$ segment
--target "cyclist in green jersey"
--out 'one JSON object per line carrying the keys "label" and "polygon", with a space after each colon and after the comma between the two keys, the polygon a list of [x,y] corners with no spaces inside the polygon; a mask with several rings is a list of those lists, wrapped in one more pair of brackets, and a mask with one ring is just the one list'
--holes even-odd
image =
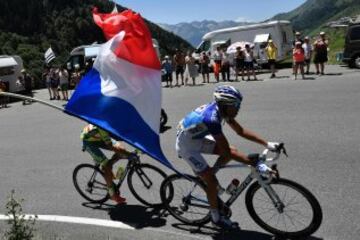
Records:
{"label": "cyclist in green jersey", "polygon": [[[100,168],[103,170],[106,183],[108,187],[108,192],[112,200],[119,204],[126,203],[126,199],[120,196],[120,192],[116,192],[115,184],[113,183],[114,175],[112,171],[112,167],[114,163],[121,159],[130,159],[138,157],[125,149],[121,142],[115,140],[110,137],[109,133],[98,127],[91,124],[89,124],[84,127],[81,134],[81,138],[83,142],[83,149],[88,152],[96,163],[100,164]],[[101,150],[102,149],[110,150],[114,152],[113,156],[109,160]]]}

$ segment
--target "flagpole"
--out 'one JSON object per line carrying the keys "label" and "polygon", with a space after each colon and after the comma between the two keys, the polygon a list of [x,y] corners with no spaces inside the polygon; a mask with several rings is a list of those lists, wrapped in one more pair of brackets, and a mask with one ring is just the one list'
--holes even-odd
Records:
{"label": "flagpole", "polygon": [[30,97],[19,94],[12,93],[6,92],[0,92],[0,96],[7,96],[24,100],[34,101],[39,103],[50,107],[60,111],[64,111],[64,108],[57,106],[51,103],[47,102],[46,101],[35,98]]}

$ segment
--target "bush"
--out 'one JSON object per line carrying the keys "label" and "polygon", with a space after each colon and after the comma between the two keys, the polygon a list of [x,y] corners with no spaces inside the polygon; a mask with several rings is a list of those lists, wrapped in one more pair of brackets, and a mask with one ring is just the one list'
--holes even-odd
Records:
{"label": "bush", "polygon": [[27,218],[22,212],[22,208],[21,204],[24,200],[23,199],[17,200],[15,198],[15,190],[12,190],[7,202],[6,207],[6,216],[10,218],[7,220],[7,224],[11,227],[5,232],[5,239],[10,240],[29,240],[33,239],[35,230],[34,225],[35,227],[35,222],[38,216],[32,217]]}

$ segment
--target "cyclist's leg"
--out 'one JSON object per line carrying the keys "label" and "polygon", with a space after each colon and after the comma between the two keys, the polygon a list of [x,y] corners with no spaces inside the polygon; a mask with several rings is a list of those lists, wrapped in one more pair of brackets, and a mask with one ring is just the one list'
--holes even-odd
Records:
{"label": "cyclist's leg", "polygon": [[[247,155],[237,149],[234,146],[230,146],[230,158],[228,159],[220,157],[218,159],[214,166],[220,166],[225,165],[231,160],[232,160],[243,163],[248,165],[252,165],[256,164],[256,162],[252,161],[249,159],[248,159]],[[219,155],[220,151],[219,147],[217,144],[214,149],[214,154]]]}
{"label": "cyclist's leg", "polygon": [[109,195],[111,196],[115,194],[116,192],[113,181],[113,174],[111,168],[110,168],[108,163],[109,161],[105,155],[101,150],[100,148],[104,148],[103,144],[95,142],[93,142],[83,141],[83,144],[84,150],[88,152],[96,163],[98,163],[103,171],[105,180],[108,187]]}
{"label": "cyclist's leg", "polygon": [[112,148],[107,150],[115,151],[109,162],[109,166],[111,166],[112,167],[118,160],[123,159],[127,159],[130,153],[131,152],[128,152],[122,143],[123,142],[117,141],[116,141],[112,139]]}
{"label": "cyclist's leg", "polygon": [[176,149],[180,157],[184,159],[191,167],[194,172],[205,182],[207,186],[205,190],[210,205],[211,211],[212,220],[216,222],[219,220],[220,216],[218,209],[217,190],[218,181],[217,181],[216,177],[211,169],[202,155],[202,153],[212,154],[215,146],[215,140],[206,138],[197,140],[192,139],[190,135],[184,134],[184,132],[180,132],[177,138],[176,143]]}

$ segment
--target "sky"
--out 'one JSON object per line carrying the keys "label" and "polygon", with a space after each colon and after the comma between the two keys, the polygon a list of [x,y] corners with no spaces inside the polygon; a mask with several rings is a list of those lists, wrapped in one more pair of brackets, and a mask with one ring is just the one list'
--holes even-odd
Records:
{"label": "sky", "polygon": [[144,17],[150,21],[156,23],[177,24],[175,23],[208,20],[222,21],[223,20],[246,21],[261,21],[269,18],[279,13],[287,12],[292,10],[304,3],[306,0],[232,0],[149,0],[113,0],[118,4],[138,12]]}

